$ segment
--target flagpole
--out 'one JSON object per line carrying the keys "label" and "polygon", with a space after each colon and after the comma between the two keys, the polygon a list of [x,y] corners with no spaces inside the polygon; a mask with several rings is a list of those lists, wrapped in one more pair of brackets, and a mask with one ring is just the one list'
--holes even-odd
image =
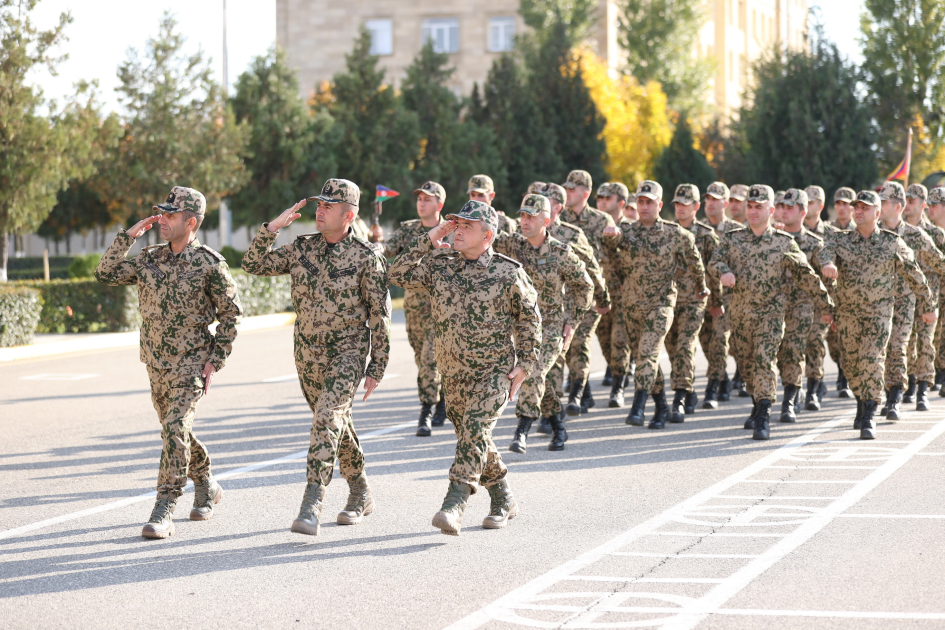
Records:
{"label": "flagpole", "polygon": [[909,129],[907,145],[906,162],[904,187],[907,188],[909,184],[909,180],[911,164],[911,152],[913,132],[911,126]]}

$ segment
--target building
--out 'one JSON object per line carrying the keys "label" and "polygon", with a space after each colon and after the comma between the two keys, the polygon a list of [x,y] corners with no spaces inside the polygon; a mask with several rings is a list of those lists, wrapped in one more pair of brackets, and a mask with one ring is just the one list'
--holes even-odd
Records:
{"label": "building", "polygon": [[[519,0],[350,0],[341,3],[327,0],[277,0],[277,44],[288,53],[290,63],[297,69],[302,93],[306,94],[344,68],[344,55],[349,52],[362,24],[373,34],[372,51],[380,57],[389,82],[396,86],[404,79],[405,70],[427,39],[432,39],[438,51],[447,52],[455,69],[453,90],[468,95],[475,83],[483,84],[494,58],[511,49],[514,36],[525,28],[518,11]],[[799,48],[806,44],[807,0],[705,0],[708,20],[701,30],[700,52],[715,59],[717,71],[706,96],[718,113],[727,116],[739,107],[751,64],[765,50],[777,45]],[[598,0],[597,31],[589,43],[615,72],[624,64],[617,41],[618,4],[617,0]]]}

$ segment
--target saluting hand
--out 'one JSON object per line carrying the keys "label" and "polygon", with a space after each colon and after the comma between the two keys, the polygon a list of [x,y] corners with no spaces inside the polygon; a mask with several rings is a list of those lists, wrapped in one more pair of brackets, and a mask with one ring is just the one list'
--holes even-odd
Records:
{"label": "saluting hand", "polygon": [[150,216],[140,221],[126,231],[126,234],[130,237],[136,239],[140,237],[148,230],[152,227],[152,225],[160,219],[160,215],[153,215],[155,216]]}
{"label": "saluting hand", "polygon": [[434,248],[449,248],[450,244],[442,240],[451,233],[457,229],[457,222],[454,220],[449,220],[441,223],[430,231],[428,235],[433,244]]}
{"label": "saluting hand", "polygon": [[298,210],[307,205],[307,200],[303,199],[287,210],[286,210],[276,219],[270,222],[267,226],[268,231],[275,233],[302,217]]}

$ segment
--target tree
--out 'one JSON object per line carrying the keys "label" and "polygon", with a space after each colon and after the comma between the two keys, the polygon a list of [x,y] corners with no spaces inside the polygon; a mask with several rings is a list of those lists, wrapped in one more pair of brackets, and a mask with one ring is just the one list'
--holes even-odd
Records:
{"label": "tree", "polygon": [[237,122],[246,125],[250,139],[242,157],[250,173],[250,179],[243,188],[231,197],[230,203],[235,225],[256,225],[319,189],[323,179],[333,176],[335,171],[334,151],[342,131],[326,111],[311,112],[299,94],[298,83],[283,51],[272,48],[267,54],[254,59],[249,69],[238,77],[234,94],[230,101]]}
{"label": "tree", "polygon": [[864,12],[861,17],[863,68],[878,135],[876,142],[878,159],[883,173],[889,172],[899,163],[905,152],[907,132],[910,125],[915,128],[913,168],[917,180],[928,171],[945,168],[945,153],[941,149],[945,137],[945,3],[940,0],[866,0]]}
{"label": "tree", "polygon": [[668,208],[678,185],[685,183],[695,184],[703,193],[715,179],[715,172],[702,154],[694,147],[694,139],[688,119],[681,115],[678,119],[669,145],[658,158],[653,174],[654,179],[661,184],[667,213],[671,214],[671,209]]}
{"label": "tree", "polygon": [[707,101],[708,79],[714,74],[714,61],[700,53],[699,32],[706,19],[703,0],[623,0],[618,20],[618,42],[627,55],[626,72],[633,75],[642,85],[652,81],[658,82],[667,96],[670,107],[680,112],[695,114],[703,114]]}
{"label": "tree", "polygon": [[36,234],[41,237],[53,240],[56,245],[56,254],[59,255],[59,243],[65,241],[67,253],[71,253],[70,238],[74,233],[85,233],[94,228],[104,228],[111,224],[112,220],[106,201],[88,182],[73,180],[68,187],[58,193],[56,204],[50,213],[37,229]]}

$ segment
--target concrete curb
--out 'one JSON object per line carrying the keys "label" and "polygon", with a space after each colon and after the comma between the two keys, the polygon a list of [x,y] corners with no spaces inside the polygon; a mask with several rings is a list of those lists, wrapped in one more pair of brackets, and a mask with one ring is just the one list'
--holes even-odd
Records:
{"label": "concrete curb", "polygon": [[[123,347],[138,346],[140,339],[138,331],[121,333],[103,333],[72,340],[59,341],[34,345],[8,348],[0,348],[0,363],[22,360],[88,352]],[[293,324],[296,318],[295,313],[278,313],[274,314],[243,318],[238,327],[239,332],[244,332],[277,327]],[[215,330],[215,324],[210,327],[211,331]]]}

